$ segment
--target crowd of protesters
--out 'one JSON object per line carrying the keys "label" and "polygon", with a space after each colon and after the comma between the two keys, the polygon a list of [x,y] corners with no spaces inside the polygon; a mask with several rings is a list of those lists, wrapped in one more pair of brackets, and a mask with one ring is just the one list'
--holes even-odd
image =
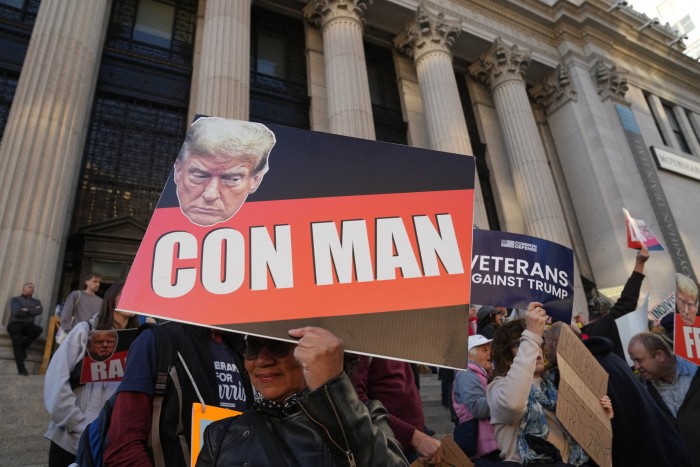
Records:
{"label": "crowd of protesters", "polygon": [[[441,465],[445,452],[425,422],[414,365],[381,358],[345,354],[342,341],[328,330],[312,327],[289,330],[293,343],[217,331],[179,323],[162,323],[143,330],[131,346],[122,383],[75,384],[73,374],[84,355],[91,331],[138,327],[135,317],[116,311],[123,282],[108,289],[97,315],[79,318],[51,360],[46,377],[45,404],[51,415],[49,467],[81,465],[82,434],[111,397],[113,403],[112,424],[105,429],[104,465],[190,465],[192,403],[235,409],[243,414],[211,423],[203,433],[197,466],[258,465],[407,465],[414,461],[427,465]],[[523,311],[485,305],[470,307],[468,357],[464,370],[456,372],[441,370],[443,404],[453,412],[454,439],[476,466],[507,465],[590,466],[597,465],[557,418],[556,409],[560,381],[556,349],[563,327],[570,327],[609,375],[607,394],[598,401],[612,425],[612,466],[700,466],[700,375],[695,364],[674,355],[671,318],[649,323],[649,331],[634,335],[625,348],[614,321],[637,308],[648,252],[645,247],[637,253],[632,273],[615,303],[591,300],[587,324],[579,312],[570,323],[552,322],[543,304],[533,302]],[[693,322],[698,308],[698,284],[681,280],[678,311],[685,321]],[[17,301],[17,314],[36,315],[27,283]],[[160,374],[160,355],[167,351],[169,374]],[[24,343],[17,339],[18,372],[25,373],[21,360]],[[625,349],[634,365],[626,364]],[[90,276],[87,280],[98,283],[99,276]]]}

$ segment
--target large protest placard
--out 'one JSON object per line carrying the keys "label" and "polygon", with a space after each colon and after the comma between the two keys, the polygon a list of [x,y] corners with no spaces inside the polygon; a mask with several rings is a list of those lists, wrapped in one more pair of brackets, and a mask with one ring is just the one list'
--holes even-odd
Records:
{"label": "large protest placard", "polygon": [[83,367],[80,371],[80,384],[96,382],[119,381],[123,378],[129,348],[138,333],[138,329],[112,330],[93,330],[89,331],[84,357],[81,363]]}
{"label": "large protest placard", "polygon": [[472,286],[471,295],[473,303],[520,308],[525,309],[528,303],[534,301],[542,303],[550,316],[559,321],[570,323],[572,318],[573,296],[573,250],[559,244],[539,238],[505,232],[481,230],[475,229],[473,235],[473,249],[471,271]]}
{"label": "large protest placard", "polygon": [[608,374],[581,341],[568,326],[562,326],[557,348],[557,363],[560,373],[556,415],[566,429],[593,460],[602,467],[610,467],[612,463],[612,429],[610,419],[600,404],[599,399],[607,394]]}
{"label": "large protest placard", "polygon": [[699,286],[692,279],[680,273],[675,273],[675,305],[674,328],[674,351],[677,355],[694,363],[700,366],[700,319],[697,315],[698,309],[698,296]]}
{"label": "large protest placard", "polygon": [[627,209],[623,208],[624,216],[625,214],[628,247],[634,249],[641,249],[644,244],[649,251],[663,251],[664,249],[660,242],[659,238],[654,234],[644,220],[640,219],[636,219],[632,217]]}
{"label": "large protest placard", "polygon": [[[241,134],[268,132],[274,136],[268,164],[259,161],[254,150],[246,150],[250,160],[226,166],[229,155],[210,157],[208,146],[194,150],[190,148],[200,136],[191,130],[155,211],[127,279],[118,308],[152,316],[289,340],[288,329],[305,325],[324,326],[341,337],[350,351],[462,368],[466,351],[473,207],[474,159],[466,156],[269,125],[269,129],[242,122],[218,124],[210,131],[200,125],[217,123],[208,117],[192,124],[199,134],[216,133],[214,140],[240,139]],[[240,148],[243,144],[237,140],[230,146]],[[258,149],[269,144],[259,140]]]}

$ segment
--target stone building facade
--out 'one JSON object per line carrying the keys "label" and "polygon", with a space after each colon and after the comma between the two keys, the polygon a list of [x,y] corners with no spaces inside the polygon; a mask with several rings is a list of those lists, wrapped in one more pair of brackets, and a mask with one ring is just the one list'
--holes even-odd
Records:
{"label": "stone building facade", "polygon": [[[26,280],[34,281],[46,311],[41,324],[87,271],[100,272],[108,284],[125,277],[189,122],[196,113],[259,121],[476,156],[478,170],[475,225],[537,236],[573,247],[577,271],[575,312],[586,312],[586,294],[623,285],[632,270],[634,252],[626,247],[623,207],[646,222],[662,239],[667,252],[653,254],[645,283],[655,303],[670,291],[673,270],[695,277],[700,261],[700,65],[671,44],[673,31],[645,24],[645,16],[624,5],[604,0],[90,0],[0,0],[0,123],[3,133],[0,149],[0,299],[5,305]],[[4,307],[2,325],[10,312]]]}

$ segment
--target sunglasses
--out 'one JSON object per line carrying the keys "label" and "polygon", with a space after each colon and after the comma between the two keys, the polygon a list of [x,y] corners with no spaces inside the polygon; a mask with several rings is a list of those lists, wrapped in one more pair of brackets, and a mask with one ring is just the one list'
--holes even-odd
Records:
{"label": "sunglasses", "polygon": [[255,360],[259,355],[263,348],[266,348],[271,355],[277,358],[281,358],[287,356],[295,344],[274,340],[263,340],[252,338],[247,338],[245,341],[245,346],[243,350],[243,357],[247,360]]}

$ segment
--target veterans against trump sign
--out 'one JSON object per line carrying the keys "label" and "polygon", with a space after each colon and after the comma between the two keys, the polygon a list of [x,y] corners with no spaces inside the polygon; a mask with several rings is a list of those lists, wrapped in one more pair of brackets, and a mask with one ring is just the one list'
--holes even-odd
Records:
{"label": "veterans against trump sign", "polygon": [[[471,157],[301,130],[215,118],[200,118],[192,125],[147,230],[128,277],[118,308],[175,320],[287,339],[287,329],[304,325],[325,326],[344,339],[348,350],[460,367],[464,359],[448,347],[464,348],[467,333],[473,204],[474,162]],[[420,348],[435,347],[434,354],[422,359]]]}
{"label": "veterans against trump sign", "polygon": [[549,316],[566,323],[571,323],[573,300],[573,252],[570,248],[539,238],[504,232],[475,229],[473,233],[473,251],[471,269],[472,286],[471,295],[472,303],[521,308],[526,308],[529,302],[537,301],[543,304]]}

